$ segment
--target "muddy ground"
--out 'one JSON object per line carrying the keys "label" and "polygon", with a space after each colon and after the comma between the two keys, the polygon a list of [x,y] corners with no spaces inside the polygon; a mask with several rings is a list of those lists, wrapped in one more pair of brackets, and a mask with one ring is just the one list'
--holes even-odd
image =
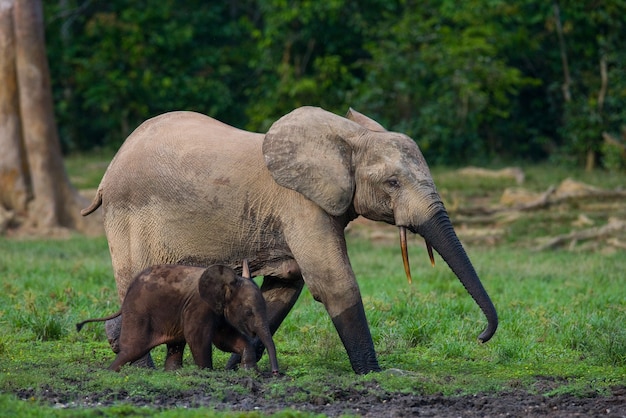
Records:
{"label": "muddy ground", "polygon": [[109,406],[115,403],[125,403],[137,406],[148,406],[159,409],[207,407],[223,411],[254,411],[266,415],[289,409],[332,417],[347,415],[370,417],[589,417],[626,417],[626,387],[614,387],[611,394],[600,396],[593,394],[581,397],[571,395],[545,396],[539,394],[558,386],[558,382],[553,382],[548,379],[538,381],[533,390],[514,389],[496,395],[486,394],[459,396],[427,395],[413,395],[387,392],[374,382],[358,389],[332,388],[323,396],[310,394],[299,388],[292,388],[291,392],[279,397],[270,395],[268,390],[272,377],[262,378],[240,377],[236,382],[250,390],[246,393],[229,392],[216,398],[203,387],[174,393],[153,394],[148,397],[129,396],[124,390],[117,392],[70,394],[51,387],[36,391],[24,390],[17,394],[22,399],[34,399],[57,408],[76,408]]}

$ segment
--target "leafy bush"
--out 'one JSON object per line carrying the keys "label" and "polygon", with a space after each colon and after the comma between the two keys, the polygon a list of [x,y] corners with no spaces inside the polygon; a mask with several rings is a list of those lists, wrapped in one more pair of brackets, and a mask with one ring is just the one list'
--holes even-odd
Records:
{"label": "leafy bush", "polygon": [[[496,160],[540,160],[552,156],[581,164],[590,156],[599,156],[602,131],[617,132],[626,112],[626,91],[622,74],[626,61],[624,20],[626,0],[590,4],[568,0],[558,2],[564,47],[559,47],[554,3],[537,0],[523,2],[435,0],[416,6],[410,2],[371,0],[362,1],[286,2],[282,0],[221,2],[147,0],[140,4],[131,1],[83,2],[45,2],[46,30],[57,117],[65,151],[87,150],[97,146],[115,149],[142,120],[170,110],[196,110],[242,128],[264,132],[277,118],[301,105],[321,106],[342,115],[351,106],[374,117],[388,128],[412,135],[432,164],[490,163]],[[561,52],[569,59],[571,102],[563,96],[563,66]],[[606,63],[605,78],[598,63]]]}

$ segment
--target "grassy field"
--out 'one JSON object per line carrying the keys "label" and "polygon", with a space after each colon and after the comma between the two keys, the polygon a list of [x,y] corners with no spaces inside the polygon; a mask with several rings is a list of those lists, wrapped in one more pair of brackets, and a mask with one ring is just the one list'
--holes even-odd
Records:
{"label": "grassy field", "polygon": [[[101,324],[88,324],[79,335],[73,325],[84,318],[107,315],[119,309],[105,238],[73,237],[64,240],[0,239],[0,416],[140,416],[173,414],[171,405],[162,405],[164,395],[176,400],[193,388],[202,387],[216,399],[228,399],[232,393],[261,392],[265,399],[279,399],[287,404],[315,400],[332,402],[335,388],[372,388],[389,393],[451,395],[506,392],[517,388],[546,395],[604,396],[614,387],[626,387],[626,288],[625,284],[626,258],[624,250],[582,251],[559,250],[538,252],[526,243],[545,230],[529,228],[527,219],[507,226],[508,235],[495,245],[469,244],[466,248],[499,313],[500,329],[488,344],[479,344],[476,339],[486,323],[481,312],[440,257],[432,268],[420,237],[413,238],[410,250],[414,283],[406,283],[397,242],[386,239],[366,239],[357,229],[348,231],[350,257],[359,282],[382,372],[365,376],[354,376],[340,341],[324,309],[305,291],[275,337],[283,379],[251,376],[250,372],[222,372],[228,355],[215,351],[216,371],[197,371],[187,353],[183,370],[171,374],[160,370],[165,352],[161,347],[153,351],[159,370],[146,370],[126,366],[119,374],[104,370],[113,359]],[[457,193],[469,202],[473,197],[498,196],[511,180],[480,180],[463,182],[443,169],[433,171],[442,195]],[[549,167],[527,167],[527,187],[541,190],[573,173]],[[598,186],[614,188],[626,183],[626,176],[577,173],[578,179]],[[230,414],[204,409],[176,410],[176,416],[258,416],[259,412]],[[142,398],[151,407],[127,405],[123,399]],[[92,174],[80,187],[95,187],[100,176]],[[395,237],[395,227],[380,227],[380,234]],[[287,409],[277,416],[310,416]],[[262,371],[270,370],[266,355],[259,364]],[[89,404],[88,394],[98,394],[99,403]],[[96,161],[92,166],[96,172],[107,167]],[[70,175],[80,167],[69,162]],[[546,223],[550,213],[537,214]]]}

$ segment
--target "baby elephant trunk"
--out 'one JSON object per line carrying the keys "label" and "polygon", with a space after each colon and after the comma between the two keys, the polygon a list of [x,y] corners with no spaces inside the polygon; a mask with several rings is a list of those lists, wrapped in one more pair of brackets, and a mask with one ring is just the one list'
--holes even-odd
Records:
{"label": "baby elephant trunk", "polygon": [[271,368],[274,375],[279,375],[279,368],[277,358],[275,345],[270,331],[267,326],[263,331],[257,334],[258,338],[263,344],[267,350],[270,361]]}

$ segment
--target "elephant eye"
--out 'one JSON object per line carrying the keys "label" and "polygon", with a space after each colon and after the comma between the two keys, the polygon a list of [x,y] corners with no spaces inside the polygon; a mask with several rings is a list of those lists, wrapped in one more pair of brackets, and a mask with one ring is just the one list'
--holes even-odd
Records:
{"label": "elephant eye", "polygon": [[400,184],[397,178],[395,177],[391,177],[385,181],[386,185],[392,188],[396,188],[400,187]]}
{"label": "elephant eye", "polygon": [[253,317],[254,315],[253,311],[251,310],[246,310],[245,315],[248,317]]}

